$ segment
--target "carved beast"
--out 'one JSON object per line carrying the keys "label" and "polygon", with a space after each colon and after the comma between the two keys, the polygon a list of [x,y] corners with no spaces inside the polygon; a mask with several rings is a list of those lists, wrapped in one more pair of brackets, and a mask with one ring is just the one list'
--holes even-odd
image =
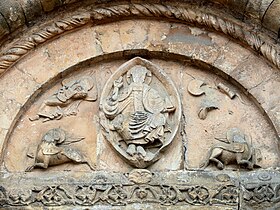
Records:
{"label": "carved beast", "polygon": [[35,162],[32,166],[28,167],[25,171],[27,172],[32,171],[35,167],[46,168],[50,166],[58,165],[69,162],[83,163],[87,164],[94,171],[95,167],[91,165],[87,159],[76,149],[64,146],[72,143],[80,141],[85,138],[72,138],[68,136],[65,131],[59,128],[55,128],[48,131],[43,137],[40,143],[37,148],[37,151],[35,157]]}
{"label": "carved beast", "polygon": [[262,159],[261,155],[260,150],[253,147],[248,142],[248,136],[238,129],[234,128],[228,131],[227,136],[227,142],[221,142],[211,147],[209,151],[205,162],[200,165],[201,168],[205,168],[212,162],[216,163],[217,168],[221,170],[224,169],[225,165],[236,164],[244,167],[251,170],[256,166],[259,167],[258,162]]}

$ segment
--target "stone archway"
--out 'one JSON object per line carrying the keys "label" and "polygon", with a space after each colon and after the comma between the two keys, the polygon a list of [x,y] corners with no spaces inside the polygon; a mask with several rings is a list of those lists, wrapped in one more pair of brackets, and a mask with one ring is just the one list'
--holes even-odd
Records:
{"label": "stone archway", "polygon": [[[235,209],[276,208],[280,200],[279,159],[279,63],[278,46],[265,28],[258,32],[251,29],[262,26],[253,17],[247,22],[219,9],[219,5],[188,3],[181,1],[160,4],[152,1],[145,3],[81,2],[67,5],[62,15],[55,9],[43,19],[38,19],[34,26],[22,28],[22,22],[9,22],[12,33],[8,37],[3,37],[0,60],[1,126],[1,204],[8,208],[38,208],[43,207],[80,208],[87,206],[93,209],[121,206],[125,208],[188,208],[223,209],[229,206]],[[274,0],[264,14],[259,6],[264,26],[275,25],[270,29],[275,31],[277,21],[269,20],[267,16],[275,6]],[[44,10],[53,10],[52,0],[46,8],[46,2],[41,2]],[[255,12],[244,11],[244,17]]]}

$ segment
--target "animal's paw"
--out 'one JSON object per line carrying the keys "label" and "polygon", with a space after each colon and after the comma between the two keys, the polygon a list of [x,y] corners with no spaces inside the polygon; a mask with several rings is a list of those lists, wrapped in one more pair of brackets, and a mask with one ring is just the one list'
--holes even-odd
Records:
{"label": "animal's paw", "polygon": [[34,166],[34,165],[31,166],[26,168],[25,171],[26,172],[31,172],[33,170]]}
{"label": "animal's paw", "polygon": [[218,169],[223,170],[224,168],[224,164],[220,163],[218,163],[217,166]]}
{"label": "animal's paw", "polygon": [[92,164],[94,165],[88,163],[87,164],[90,168],[91,170],[95,171],[97,168],[96,164]]}

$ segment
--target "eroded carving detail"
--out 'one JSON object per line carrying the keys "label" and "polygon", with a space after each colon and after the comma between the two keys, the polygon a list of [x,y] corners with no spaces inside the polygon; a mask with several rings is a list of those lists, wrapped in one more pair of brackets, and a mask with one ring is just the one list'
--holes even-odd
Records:
{"label": "eroded carving detail", "polygon": [[238,188],[234,186],[229,187],[234,193],[229,195],[220,191],[227,189],[227,187],[220,188],[222,190],[216,189],[212,192],[207,187],[195,185],[196,186],[169,185],[153,184],[154,185],[142,184],[123,185],[115,184],[106,184],[102,186],[97,184],[89,184],[87,185],[71,185],[64,186],[60,185],[56,185],[37,187],[31,190],[29,189],[23,189],[21,193],[28,196],[23,201],[19,202],[19,199],[14,199],[5,196],[3,200],[3,206],[23,206],[41,203],[47,206],[62,206],[66,205],[70,206],[77,205],[83,206],[100,205],[123,206],[134,203],[152,203],[164,205],[205,205],[225,204],[234,205],[238,205],[238,197],[234,192],[238,192]]}
{"label": "eroded carving detail", "polygon": [[92,166],[85,156],[81,152],[76,149],[69,147],[65,146],[73,143],[78,142],[84,139],[82,136],[78,138],[70,136],[67,132],[62,129],[58,128],[54,128],[45,133],[41,140],[40,144],[38,145],[36,153],[34,158],[36,162],[31,166],[26,169],[26,171],[32,171],[35,167],[46,168],[50,167],[48,166],[59,165],[67,162],[86,163],[93,171],[95,168],[95,166]]}
{"label": "eroded carving detail", "polygon": [[43,102],[36,116],[29,119],[32,121],[37,120],[43,117],[43,122],[56,119],[57,120],[61,119],[64,116],[76,115],[78,112],[78,107],[82,101],[95,101],[97,98],[97,91],[92,78],[88,76],[86,76],[76,80],[66,81],[67,80],[62,81],[62,88],[61,88],[51,96]]}
{"label": "eroded carving detail", "polygon": [[3,206],[4,206],[4,204],[8,203],[7,200],[7,194],[6,189],[2,186],[0,186],[0,205]]}
{"label": "eroded carving detail", "polygon": [[144,169],[135,169],[130,172],[128,177],[130,181],[131,181],[138,184],[142,184],[150,182],[152,177],[152,173],[148,170]]}
{"label": "eroded carving detail", "polygon": [[232,164],[236,164],[252,170],[255,166],[259,167],[258,163],[261,159],[260,151],[252,146],[248,136],[243,133],[244,132],[237,128],[233,128],[228,130],[227,134],[227,138],[223,139],[215,138],[220,141],[222,141],[218,144],[212,146],[208,153],[206,161],[201,164],[201,167],[204,168],[208,166],[210,162],[215,163],[218,169],[224,169],[225,165]]}
{"label": "eroded carving detail", "polygon": [[240,101],[243,104],[247,105],[243,100],[241,96],[239,96],[241,95],[237,93],[229,88],[229,87],[222,83],[218,83],[217,88],[219,91],[225,94],[231,99],[233,99],[237,97]]}
{"label": "eroded carving detail", "polygon": [[[59,186],[48,186],[40,190],[37,195],[36,198],[37,201],[42,203],[47,206],[57,206],[71,204],[73,203],[72,198],[72,196],[68,193],[66,189],[65,189],[61,186],[57,185]],[[35,189],[34,191],[36,191]]]}
{"label": "eroded carving detail", "polygon": [[53,23],[31,35],[31,37],[25,38],[17,42],[0,57],[0,75],[16,62],[23,56],[40,44],[45,42],[50,39],[65,32],[89,23],[92,20],[96,21],[111,18],[119,18],[131,16],[138,17],[161,17],[182,20],[186,22],[200,25],[204,27],[210,28],[223,33],[243,42],[254,50],[258,52],[267,59],[279,68],[280,68],[279,50],[275,46],[274,44],[264,38],[259,33],[251,32],[239,24],[219,17],[215,15],[205,12],[196,8],[194,9],[190,8],[178,7],[170,5],[154,4],[147,4],[131,4],[119,5],[102,8],[93,8],[89,7],[90,12],[85,12]]}
{"label": "eroded carving detail", "polygon": [[276,203],[280,202],[280,184],[248,184],[243,186],[244,194],[244,200],[247,202],[253,204],[251,205],[267,202]]}
{"label": "eroded carving detail", "polygon": [[212,204],[218,204],[235,205],[237,203],[238,203],[239,190],[233,185],[229,185],[225,186],[222,186],[213,197],[213,199],[211,201]]}
{"label": "eroded carving detail", "polygon": [[32,196],[32,191],[30,190],[26,190],[26,191],[14,189],[10,191],[8,196],[11,203],[15,206],[23,206],[28,205],[33,202],[34,202],[34,198]]}
{"label": "eroded carving detail", "polygon": [[204,95],[206,96],[202,101],[198,112],[198,116],[201,120],[205,120],[207,118],[208,112],[210,112],[212,110],[219,109],[214,97],[211,95],[213,95],[211,86],[207,85],[204,81],[198,79],[194,79],[189,83],[188,87],[188,91],[191,95],[196,96],[200,96]]}
{"label": "eroded carving detail", "polygon": [[[122,156],[133,165],[139,168],[146,167],[159,158],[160,151],[172,141],[177,131],[180,118],[179,98],[175,87],[169,78],[160,69],[150,62],[140,58],[135,58],[125,64],[114,74],[106,85],[101,97],[101,123],[104,129],[106,138]],[[173,122],[171,117],[175,116],[179,122]],[[173,103],[171,99],[172,95],[175,99]],[[166,84],[167,87],[162,86]]]}
{"label": "eroded carving detail", "polygon": [[45,28],[38,31],[27,38],[21,40],[17,42],[0,57],[0,74],[2,73],[14,63],[31,50],[50,39],[65,32],[66,31],[72,30],[76,28],[84,25],[90,21],[90,15],[86,13],[81,14],[77,15],[55,22]]}
{"label": "eroded carving detail", "polygon": [[192,187],[187,190],[187,194],[186,199],[188,202],[188,203],[197,204],[204,204],[208,203],[209,199],[209,193],[208,189],[202,186],[196,186]]}
{"label": "eroded carving detail", "polygon": [[90,186],[84,185],[86,186],[78,186],[77,190],[76,191],[76,196],[77,200],[76,203],[80,205],[85,205],[85,206],[94,204],[95,203],[94,201],[96,197],[97,190],[91,184]]}

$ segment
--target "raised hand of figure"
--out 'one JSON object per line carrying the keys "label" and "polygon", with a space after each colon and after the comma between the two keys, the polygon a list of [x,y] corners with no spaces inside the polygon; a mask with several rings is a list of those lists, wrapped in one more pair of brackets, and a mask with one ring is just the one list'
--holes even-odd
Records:
{"label": "raised hand of figure", "polygon": [[114,88],[118,88],[118,89],[122,87],[123,85],[123,77],[121,77],[123,76],[119,77],[119,79],[115,80],[114,83]]}
{"label": "raised hand of figure", "polygon": [[119,88],[121,88],[123,85],[123,79],[122,75],[119,79],[115,80],[113,86],[114,86],[113,93],[112,97],[113,101],[116,101],[118,96]]}

